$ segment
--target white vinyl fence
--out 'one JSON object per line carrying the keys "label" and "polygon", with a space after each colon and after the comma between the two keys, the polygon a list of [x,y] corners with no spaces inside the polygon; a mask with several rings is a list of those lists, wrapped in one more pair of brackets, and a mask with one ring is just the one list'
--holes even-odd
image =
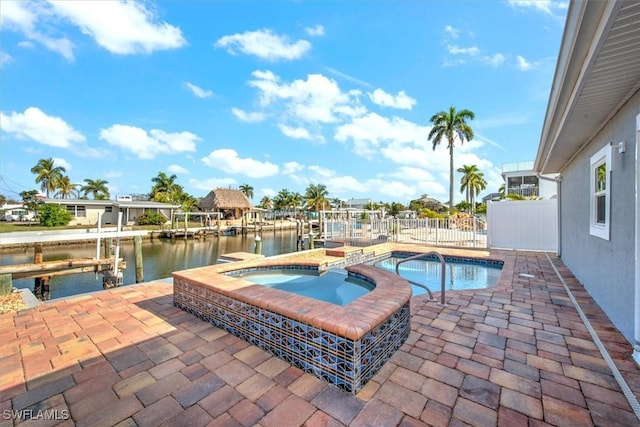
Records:
{"label": "white vinyl fence", "polygon": [[487,244],[489,248],[514,249],[546,251],[557,251],[558,243],[557,200],[551,199],[549,200],[534,200],[489,202],[487,209]]}
{"label": "white vinyl fence", "polygon": [[397,219],[393,218],[377,219],[351,219],[347,220],[325,219],[322,224],[323,232],[322,236],[326,246],[333,244],[339,245],[366,246],[372,244],[388,242],[412,243],[433,245],[487,248],[486,222],[480,219],[471,217],[470,218],[432,219]]}

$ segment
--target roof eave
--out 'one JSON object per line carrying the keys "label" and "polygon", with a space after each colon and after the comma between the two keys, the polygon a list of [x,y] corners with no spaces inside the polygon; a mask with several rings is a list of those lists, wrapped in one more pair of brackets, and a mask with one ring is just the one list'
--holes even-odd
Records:
{"label": "roof eave", "polygon": [[[572,110],[580,96],[583,85],[591,70],[605,33],[620,6],[618,2],[606,2],[579,0],[574,0],[570,4],[553,82],[534,166],[535,171],[543,173],[559,173],[585,142],[584,140],[561,140],[562,131],[571,119]],[[552,156],[554,161],[551,165]]]}

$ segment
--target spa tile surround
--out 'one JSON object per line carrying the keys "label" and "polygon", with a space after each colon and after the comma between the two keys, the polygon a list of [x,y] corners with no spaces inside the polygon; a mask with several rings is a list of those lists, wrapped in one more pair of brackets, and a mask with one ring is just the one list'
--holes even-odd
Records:
{"label": "spa tile surround", "polygon": [[351,393],[356,393],[379,369],[382,365],[407,339],[410,329],[409,325],[411,289],[409,283],[394,274],[366,265],[347,266],[349,274],[373,283],[376,287],[373,291],[344,306],[340,306],[248,282],[240,278],[222,274],[233,270],[270,267],[275,268],[294,266],[318,270],[320,262],[286,258],[271,258],[210,266],[174,273],[174,304],[179,307],[269,352],[294,365]]}

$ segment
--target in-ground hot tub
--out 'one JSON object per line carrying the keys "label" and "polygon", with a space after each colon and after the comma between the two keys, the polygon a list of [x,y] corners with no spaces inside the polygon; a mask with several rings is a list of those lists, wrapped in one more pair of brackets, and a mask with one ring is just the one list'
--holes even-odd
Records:
{"label": "in-ground hot tub", "polygon": [[372,291],[343,306],[252,283],[225,273],[238,274],[263,270],[288,268],[318,270],[317,264],[265,259],[257,261],[216,265],[173,273],[175,305],[255,345],[296,366],[349,392],[356,393],[406,340],[410,331],[410,308],[411,288],[408,282],[393,273],[365,265],[357,265],[345,268],[350,276],[369,282],[376,287]]}

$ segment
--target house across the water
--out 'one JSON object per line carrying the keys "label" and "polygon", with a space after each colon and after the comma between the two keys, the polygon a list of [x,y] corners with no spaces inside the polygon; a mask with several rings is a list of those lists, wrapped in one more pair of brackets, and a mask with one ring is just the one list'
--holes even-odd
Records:
{"label": "house across the water", "polygon": [[101,214],[102,214],[101,225],[113,225],[117,224],[118,218],[118,213],[122,211],[122,224],[127,225],[132,225],[137,223],[139,217],[146,212],[152,211],[162,215],[170,221],[174,212],[180,209],[180,205],[174,205],[150,201],[141,201],[133,200],[131,196],[119,196],[114,200],[61,199],[47,198],[41,200],[47,204],[57,204],[65,207],[67,211],[71,214],[73,218],[70,224],[75,225],[96,225]]}

